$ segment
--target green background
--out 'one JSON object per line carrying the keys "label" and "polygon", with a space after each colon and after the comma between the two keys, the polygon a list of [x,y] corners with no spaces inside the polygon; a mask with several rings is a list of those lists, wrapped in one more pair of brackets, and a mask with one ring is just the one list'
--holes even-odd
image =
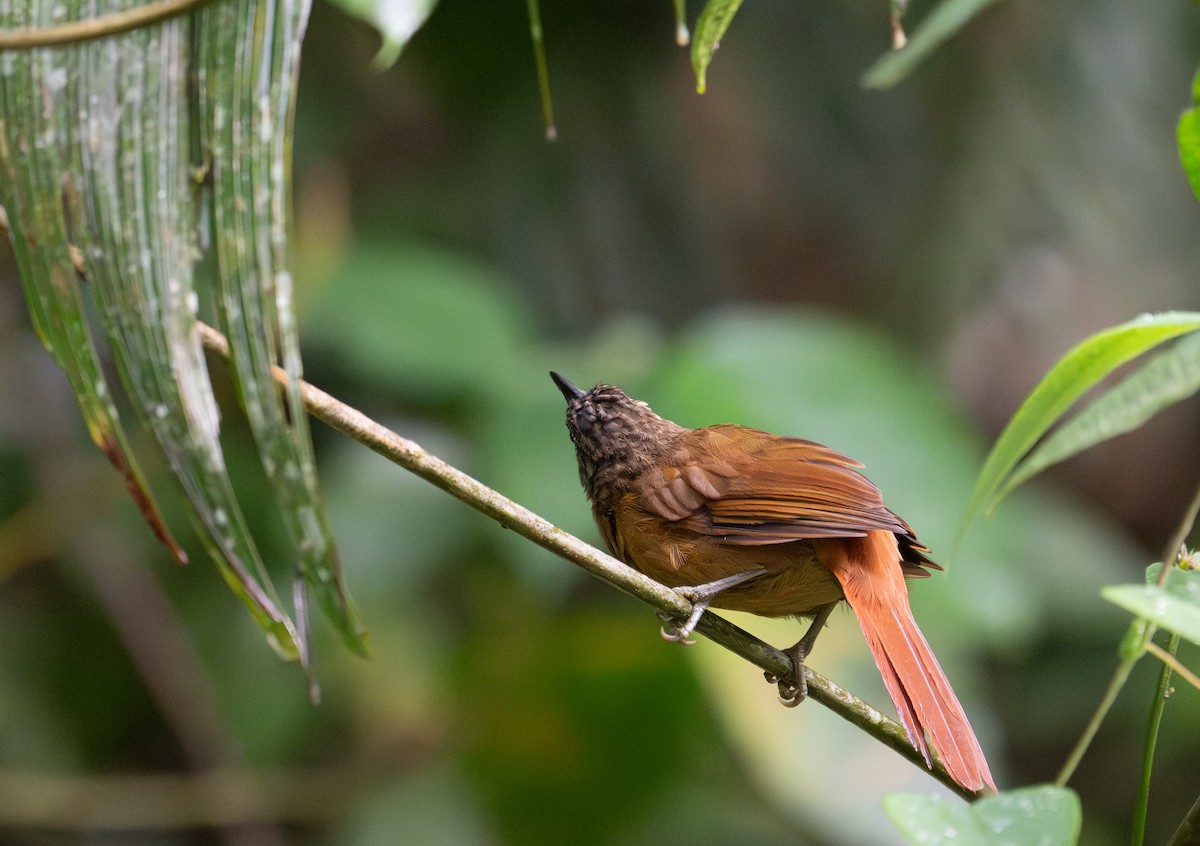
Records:
{"label": "green background", "polygon": [[[295,270],[308,378],[568,530],[596,543],[549,368],[583,385],[612,381],[686,426],[732,421],[819,440],[856,457],[948,571],[913,586],[913,608],[973,720],[1001,787],[1051,781],[1107,683],[1127,617],[1098,596],[1103,584],[1139,581],[1175,524],[1200,470],[1200,407],[1193,399],[1130,435],[1051,472],[954,545],[956,527],[988,443],[1052,361],[1089,333],[1143,311],[1198,307],[1199,208],[1176,162],[1174,124],[1186,101],[1199,43],[1196,8],[1115,2],[1008,3],[989,10],[893,92],[864,92],[858,78],[888,43],[884,3],[746,3],[710,68],[708,94],[696,96],[687,53],[674,45],[669,3],[542,4],[560,140],[544,143],[523,3],[445,0],[393,69],[371,73],[376,37],[324,4],[315,8],[305,52],[296,135]],[[327,429],[314,427],[322,484],[348,578],[373,640],[369,662],[348,655],[322,622],[316,644],[324,702],[311,708],[297,668],[279,662],[190,540],[193,565],[180,569],[152,539],[102,456],[89,445],[67,386],[31,333],[7,247],[0,263],[0,840],[21,843],[900,843],[881,806],[888,790],[939,791],[933,780],[814,704],[784,710],[756,671],[705,641],[688,650],[660,641],[655,615]],[[1154,672],[1144,661],[1072,784],[1083,798],[1085,844],[1124,841]],[[1166,709],[1147,840],[1163,842],[1194,799],[1198,693],[1181,685]],[[222,365],[214,366],[231,466],[276,573],[290,566]],[[834,615],[811,666],[883,707],[886,696],[849,611]],[[797,638],[796,622],[736,620],[779,646]],[[205,800],[171,774],[203,773],[237,800]],[[181,535],[187,526],[160,461],[152,481]],[[219,827],[188,823],[221,814],[257,822]],[[144,827],[105,831],[107,819],[144,819]]]}

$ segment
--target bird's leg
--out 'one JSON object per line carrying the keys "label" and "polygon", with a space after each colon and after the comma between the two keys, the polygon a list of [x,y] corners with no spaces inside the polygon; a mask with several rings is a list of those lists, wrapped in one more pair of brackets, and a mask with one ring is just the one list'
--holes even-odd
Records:
{"label": "bird's leg", "polygon": [[688,639],[698,623],[700,618],[716,595],[727,589],[765,574],[767,569],[758,567],[700,585],[676,587],[672,589],[691,602],[693,607],[691,613],[682,625],[675,625],[675,619],[666,612],[659,612],[659,618],[665,622],[671,624],[670,628],[664,627],[660,631],[665,640],[691,645],[695,642]]}
{"label": "bird's leg", "polygon": [[813,620],[804,636],[786,652],[792,658],[795,685],[780,680],[771,673],[765,673],[767,681],[778,685],[780,702],[788,707],[795,707],[807,697],[807,686],[804,674],[804,662],[837,602],[830,602],[818,608]]}

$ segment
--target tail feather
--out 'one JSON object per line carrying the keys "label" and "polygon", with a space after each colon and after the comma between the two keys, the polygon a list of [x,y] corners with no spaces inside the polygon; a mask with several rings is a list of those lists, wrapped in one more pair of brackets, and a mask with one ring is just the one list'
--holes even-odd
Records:
{"label": "tail feather", "polygon": [[894,534],[884,531],[871,531],[866,538],[844,539],[824,563],[837,577],[854,612],[911,742],[929,763],[931,744],[954,781],[971,790],[995,786],[983,752],[963,710],[911,613]]}

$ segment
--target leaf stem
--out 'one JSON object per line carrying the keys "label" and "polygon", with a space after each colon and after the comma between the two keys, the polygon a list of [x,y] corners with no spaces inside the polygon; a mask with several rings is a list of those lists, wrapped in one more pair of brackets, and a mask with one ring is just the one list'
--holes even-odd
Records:
{"label": "leaf stem", "polygon": [[545,50],[539,0],[527,0],[527,8],[537,76],[546,140],[553,141],[557,139],[557,131],[554,119],[547,60]]}
{"label": "leaf stem", "polygon": [[186,12],[206,4],[212,0],[155,0],[147,3],[112,13],[47,27],[41,27],[13,30],[0,30],[0,50],[17,50],[62,45],[90,40],[139,28]]}
{"label": "leaf stem", "polygon": [[[318,388],[303,380],[299,382],[301,395],[310,414],[526,538],[588,571],[594,576],[656,608],[683,619],[691,612],[691,604],[678,593],[556,527],[550,522],[490,488]],[[804,671],[810,697],[926,770],[921,754],[911,745],[903,728],[864,701],[805,666]],[[705,612],[695,630],[781,680],[795,682],[792,662],[784,653],[711,612]],[[221,357],[229,357],[229,345],[223,334],[201,322],[196,324],[203,345]],[[940,762],[935,762],[930,774],[968,802],[979,795],[956,784]],[[277,366],[272,370],[277,381],[285,385],[289,376]]]}
{"label": "leaf stem", "polygon": [[[1162,717],[1169,694],[1172,663],[1164,661],[1156,687],[1146,733],[1141,782],[1135,803],[1132,823],[1131,846],[1143,846],[1148,809],[1150,786],[1153,762]],[[1169,640],[1167,650],[1173,658],[1179,642],[1179,636],[1173,633]],[[1148,651],[1154,652],[1151,648],[1159,649],[1152,641],[1147,646]]]}
{"label": "leaf stem", "polygon": [[684,47],[688,46],[690,39],[690,35],[686,20],[686,15],[685,0],[673,0],[673,4],[676,28],[675,31],[676,42],[679,46]]}

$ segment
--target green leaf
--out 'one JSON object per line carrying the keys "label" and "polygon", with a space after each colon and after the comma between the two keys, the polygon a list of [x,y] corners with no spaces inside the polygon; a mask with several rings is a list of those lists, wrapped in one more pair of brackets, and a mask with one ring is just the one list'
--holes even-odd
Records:
{"label": "green leaf", "polygon": [[334,4],[348,14],[366,22],[378,31],[382,39],[381,49],[373,59],[372,66],[378,70],[385,70],[397,61],[403,49],[432,13],[439,0],[330,0]]}
{"label": "green leaf", "polygon": [[1180,159],[1195,195],[1200,199],[1200,71],[1193,80],[1192,98],[1193,107],[1182,114],[1177,125],[1177,140]]}
{"label": "green leaf", "polygon": [[[294,629],[261,575],[261,564],[240,514],[224,462],[217,409],[195,325],[199,301],[193,278],[196,221],[191,170],[189,111],[191,27],[189,18],[177,17],[159,24],[51,51],[19,52],[12,57],[3,90],[5,151],[21,158],[7,164],[23,176],[15,197],[4,196],[16,240],[36,244],[55,261],[33,261],[22,267],[36,320],[65,318],[70,324],[50,327],[43,337],[67,369],[93,436],[123,473],[144,513],[149,512],[144,490],[130,482],[138,477],[117,429],[112,428],[113,450],[107,441],[116,416],[103,381],[83,384],[95,355],[80,307],[83,300],[72,265],[76,262],[89,283],[116,367],[139,419],[152,430],[188,496],[206,544],[231,589],[247,607],[280,654],[290,659],[299,655]],[[49,21],[54,15],[77,20],[94,12],[84,0],[73,0],[64,7],[41,2],[22,4],[24,19],[11,7],[0,8],[0,28]],[[29,92],[46,92],[45,106]],[[64,342],[82,347],[67,351]]]}
{"label": "green leaf", "polygon": [[1051,370],[1028,396],[999,437],[986,460],[968,503],[960,528],[960,536],[977,514],[991,510],[1011,487],[1004,486],[1014,468],[1034,445],[1076,400],[1122,364],[1166,341],[1200,328],[1200,312],[1168,312],[1156,315],[1145,315],[1093,335],[1069,351]]}
{"label": "green leaf", "polygon": [[1000,500],[1013,488],[1045,469],[1108,439],[1135,430],[1160,411],[1195,394],[1200,388],[1200,332],[1186,336],[1166,351],[1156,355],[1099,397],[1077,415],[1056,430],[1024,458],[994,497]]}
{"label": "green leaf", "polygon": [[[92,437],[122,474],[132,496],[158,536],[181,558],[129,451],[92,339],[89,312],[103,325],[108,348],[137,418],[152,431],[191,505],[201,539],[231,591],[243,602],[281,656],[307,664],[307,593],[310,588],[356,648],[361,635],[341,586],[332,539],[317,493],[306,415],[296,387],[300,366],[286,254],[290,137],[299,49],[308,14],[307,2],[232,0],[190,16],[58,49],[5,54],[5,81],[0,94],[0,202],[6,207],[33,320],[48,348],[70,379]],[[281,604],[238,501],[223,449],[220,418],[197,328],[198,315],[215,300],[233,352],[235,380],[273,490],[297,549],[294,621]],[[202,142],[217,200],[211,208],[221,288],[210,297],[196,279],[198,214],[211,197],[193,179],[195,140]],[[95,11],[83,0],[37,1],[0,7],[0,28],[8,30],[88,17]],[[277,361],[294,379],[282,398],[270,371]]]}
{"label": "green leaf", "polygon": [[697,22],[692,43],[691,59],[697,79],[697,92],[703,94],[706,90],[706,71],[719,44],[743,0],[708,0]]}
{"label": "green leaf", "polygon": [[[205,8],[199,15],[200,130],[208,150],[213,189],[209,194],[217,269],[214,282],[220,327],[228,339],[235,387],[257,445],[261,464],[297,556],[293,592],[302,663],[308,665],[307,591],[311,591],[350,649],[365,654],[365,634],[345,589],[335,543],[320,498],[306,410],[298,388],[302,370],[291,274],[288,265],[288,210],[291,204],[288,129],[291,125],[306,9],[303,4],[281,4],[278,10],[251,0],[231,0]],[[278,364],[289,376],[282,393],[271,369]],[[275,132],[244,132],[244,126],[274,126]],[[262,78],[271,78],[270,97],[261,94]]]}
{"label": "green leaf", "polygon": [[[24,93],[41,87],[46,69],[33,52],[16,55],[9,63],[4,86],[0,90],[0,169],[0,210],[8,220],[7,230],[19,270],[32,322],[42,343],[66,375],[77,400],[91,438],[122,476],[128,491],[153,532],[181,564],[188,558],[166,525],[129,444],[87,320],[87,302],[79,280],[84,258],[71,242],[71,229],[78,224],[81,200],[75,181],[68,174],[70,150],[53,144],[29,146],[22,137],[54,137],[54,126],[60,121],[70,121],[70,104],[63,96],[50,99],[53,109],[42,107]],[[30,23],[19,12],[23,11],[32,16],[37,10],[24,3],[7,18],[0,17],[0,27]]]}
{"label": "green leaf", "polygon": [[1124,609],[1161,627],[1176,633],[1192,642],[1200,644],[1200,571],[1172,567],[1165,584],[1161,587],[1156,584],[1108,586],[1101,591],[1104,598]]}
{"label": "green leaf", "polygon": [[911,793],[894,793],[885,797],[884,804],[889,817],[911,843],[920,846],[951,844],[958,846],[1073,846],[1078,840],[1081,823],[1081,811],[1077,795],[1069,789],[1047,786],[1039,786],[1008,791],[981,799],[969,805],[955,799]]}
{"label": "green leaf", "polygon": [[867,88],[882,89],[891,87],[901,81],[938,47],[959,31],[962,27],[996,0],[944,0],[926,16],[912,33],[904,47],[887,53],[875,62],[862,78],[862,85]]}

